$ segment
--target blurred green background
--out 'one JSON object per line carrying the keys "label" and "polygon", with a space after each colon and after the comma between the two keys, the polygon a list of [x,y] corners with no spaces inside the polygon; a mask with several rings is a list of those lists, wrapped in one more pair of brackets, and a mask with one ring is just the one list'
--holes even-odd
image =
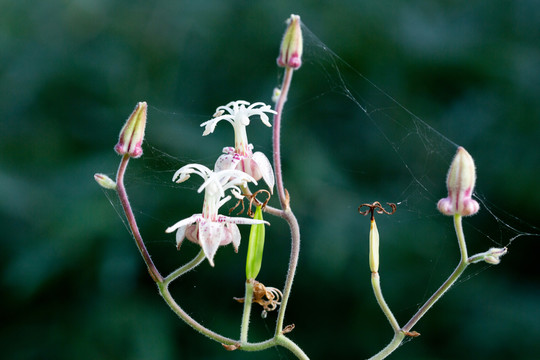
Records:
{"label": "blurred green background", "polygon": [[[377,218],[381,235],[381,272],[383,292],[402,325],[452,271],[459,257],[450,219],[439,215],[433,205],[445,195],[444,178],[457,144],[467,147],[478,167],[477,194],[484,210],[466,222],[470,254],[506,244],[516,235],[533,234],[516,238],[498,267],[475,265],[414,329],[423,335],[400,348],[391,359],[537,359],[540,352],[540,309],[538,193],[540,122],[540,2],[532,0],[500,1],[339,1],[335,2],[287,1],[6,1],[0,1],[0,124],[1,296],[0,346],[4,359],[292,359],[286,349],[272,349],[258,354],[228,352],[180,322],[160,298],[122,221],[93,179],[95,171],[113,176],[119,159],[112,150],[121,127],[138,100],[150,104],[144,157],[130,164],[127,187],[151,253],[164,274],[190,259],[198,248],[188,243],[177,253],[173,236],[163,232],[167,226],[200,210],[203,196],[191,191],[201,183],[195,178],[184,186],[171,186],[170,177],[179,166],[195,161],[211,166],[223,146],[232,145],[232,130],[221,124],[214,134],[202,139],[199,124],[213,114],[215,107],[239,99],[268,102],[283,73],[274,64],[287,16],[298,13],[307,27],[304,66],[295,74],[283,126],[284,178],[302,229],[302,252],[285,323],[297,324],[291,336],[313,359],[369,357],[388,343],[393,333],[376,304],[370,288],[367,248],[368,219],[357,214],[356,209],[363,202],[400,202],[396,215]],[[231,298],[243,295],[247,226],[239,255],[227,247],[219,250],[214,270],[206,262],[172,287],[175,295],[190,314],[209,327],[230,337],[238,337],[241,309]],[[289,251],[288,230],[279,219],[270,218],[261,281],[269,286],[282,287]],[[270,131],[257,120],[247,131],[256,149],[271,156]],[[250,340],[262,340],[272,335],[275,313],[261,320],[255,307]],[[387,98],[376,86],[396,99],[404,108]],[[325,45],[351,66],[330,54]]]}

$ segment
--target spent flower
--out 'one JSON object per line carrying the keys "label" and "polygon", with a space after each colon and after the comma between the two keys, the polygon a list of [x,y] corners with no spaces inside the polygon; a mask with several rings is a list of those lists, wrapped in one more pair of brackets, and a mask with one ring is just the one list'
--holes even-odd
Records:
{"label": "spent flower", "polygon": [[174,174],[173,181],[180,183],[187,180],[191,174],[196,174],[202,177],[205,182],[199,187],[198,192],[205,191],[202,213],[193,215],[180,221],[166,229],[167,234],[176,230],[176,236],[177,248],[179,248],[185,238],[200,245],[211,266],[214,266],[213,258],[219,246],[223,246],[232,243],[235,251],[238,251],[241,237],[237,224],[268,224],[266,221],[220,215],[218,211],[221,206],[231,199],[231,195],[225,196],[225,191],[230,190],[240,192],[239,186],[245,186],[247,182],[257,183],[251,176],[241,171],[232,169],[217,171],[213,171],[200,164],[190,164],[181,168]]}
{"label": "spent flower", "polygon": [[255,115],[259,116],[261,120],[266,126],[271,127],[267,113],[275,114],[271,107],[261,102],[251,104],[247,101],[239,100],[217,108],[213,118],[200,125],[205,127],[203,137],[213,132],[218,122],[224,120],[229,122],[233,127],[235,135],[235,147],[225,147],[221,156],[217,160],[213,170],[217,172],[222,170],[233,169],[241,170],[257,180],[264,179],[270,190],[272,191],[274,184],[274,174],[269,159],[261,152],[253,152],[253,145],[248,142],[246,128],[250,123],[250,117]]}

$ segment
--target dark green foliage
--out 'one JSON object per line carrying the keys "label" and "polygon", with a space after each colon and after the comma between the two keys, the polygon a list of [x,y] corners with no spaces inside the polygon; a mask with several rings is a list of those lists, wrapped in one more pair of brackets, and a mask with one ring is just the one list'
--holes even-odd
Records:
{"label": "dark green foliage", "polygon": [[[138,101],[147,101],[149,106],[144,157],[129,164],[126,186],[150,252],[164,274],[189,260],[198,250],[189,242],[177,253],[173,235],[163,233],[166,227],[201,210],[202,196],[194,191],[200,184],[194,178],[177,187],[170,180],[175,169],[193,160],[211,167],[223,147],[232,145],[232,130],[223,127],[203,139],[199,124],[210,117],[216,107],[237,99],[268,102],[282,75],[275,64],[286,17],[297,13],[312,32],[353,67],[451,141],[467,148],[478,166],[477,191],[482,201],[480,213],[464,224],[471,253],[506,244],[516,234],[504,227],[505,222],[521,231],[538,232],[540,108],[540,4],[535,1],[341,1],[315,6],[312,1],[208,1],[48,1],[4,1],[0,3],[0,220],[0,274],[2,301],[0,345],[4,359],[291,359],[287,351],[271,349],[261,354],[229,353],[180,322],[160,298],[123,223],[92,177],[95,171],[113,175],[120,159],[113,150],[120,128]],[[395,215],[377,218],[381,242],[381,285],[387,301],[402,325],[451,272],[459,257],[450,219],[436,213],[435,202],[445,195],[444,180],[454,149],[449,141],[414,126],[410,116],[346,66],[340,70],[360,104],[373,104],[371,119],[344,95],[333,66],[315,52],[320,44],[306,41],[304,65],[295,75],[282,126],[284,179],[302,230],[302,252],[285,323],[296,323],[291,336],[313,359],[367,358],[391,340],[391,330],[371,293],[368,260],[369,221],[355,212],[361,202],[401,202]],[[497,267],[474,266],[414,329],[423,335],[400,348],[391,359],[534,359],[540,351],[539,237],[519,237]],[[186,311],[209,327],[232,337],[238,336],[242,306],[231,298],[244,296],[244,269],[249,229],[245,228],[239,255],[229,247],[218,250],[215,270],[206,263],[174,284],[172,291]],[[267,286],[282,287],[289,255],[289,232],[281,220],[264,214],[273,225],[266,228],[265,260],[258,279]],[[247,132],[256,149],[271,157],[271,131],[256,120]],[[255,304],[249,340],[263,340],[273,333],[275,314],[259,320]],[[486,208],[504,218],[499,223]]]}

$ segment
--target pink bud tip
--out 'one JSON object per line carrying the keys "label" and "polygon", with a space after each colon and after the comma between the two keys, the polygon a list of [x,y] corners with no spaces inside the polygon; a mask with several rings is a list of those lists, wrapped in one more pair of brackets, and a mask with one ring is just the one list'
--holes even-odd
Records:
{"label": "pink bud tip", "polygon": [[137,158],[143,154],[142,145],[144,138],[147,114],[147,102],[139,102],[121,130],[118,143],[115,145],[114,150],[120,155],[124,155],[128,154],[130,157]]}
{"label": "pink bud tip", "polygon": [[292,15],[287,21],[288,26],[283,37],[281,44],[279,56],[277,59],[277,64],[282,67],[288,67],[294,69],[298,69],[302,64],[303,41],[300,18],[298,15]]}
{"label": "pink bud tip", "polygon": [[476,172],[474,162],[471,156],[463,147],[459,147],[450,167],[447,177],[447,181],[448,197],[441,199],[437,205],[439,211],[446,215],[453,215],[458,214],[464,216],[468,216],[476,214],[479,210],[479,204],[471,197],[474,189],[476,178]]}

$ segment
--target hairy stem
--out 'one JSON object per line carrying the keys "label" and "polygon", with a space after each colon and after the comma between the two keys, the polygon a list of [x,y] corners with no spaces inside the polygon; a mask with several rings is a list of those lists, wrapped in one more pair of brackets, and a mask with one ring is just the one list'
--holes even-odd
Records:
{"label": "hairy stem", "polygon": [[243,344],[248,344],[248,333],[250,318],[252,304],[253,296],[253,279],[246,280],[245,289],[244,304],[242,322],[241,326],[241,330],[240,343]]}
{"label": "hairy stem", "polygon": [[287,98],[294,69],[286,67],[281,88],[281,93],[276,104],[273,128],[273,151],[274,169],[276,177],[276,185],[281,207],[283,211],[280,215],[286,220],[289,225],[291,232],[291,252],[289,262],[288,271],[283,292],[283,296],[276,323],[275,336],[281,335],[283,328],[284,318],[287,305],[290,295],[298,261],[300,246],[300,232],[298,222],[290,207],[289,196],[284,187],[281,165],[280,138],[280,131],[283,108]]}
{"label": "hairy stem", "polygon": [[168,286],[170,284],[158,283],[159,292],[165,301],[173,311],[175,313],[187,324],[200,333],[214,340],[223,344],[227,344],[232,345],[237,343],[237,341],[223,336],[208,329],[199,323],[191,317],[179,306],[171,295]]}
{"label": "hairy stem", "polygon": [[274,115],[273,128],[273,156],[274,168],[276,179],[276,186],[282,210],[286,210],[289,206],[288,196],[286,195],[283,180],[281,166],[280,137],[280,128],[283,108],[286,101],[292,78],[293,72],[292,68],[287,67],[285,70],[284,78],[282,83],[281,92],[275,107],[276,114]]}
{"label": "hairy stem", "polygon": [[139,230],[130,204],[128,198],[124,184],[124,177],[126,168],[130,158],[131,157],[127,154],[123,156],[117,172],[116,182],[117,184],[117,192],[133,236],[137,246],[147,266],[149,272],[154,281],[158,283],[163,281],[163,278],[154,264],[147,250]]}
{"label": "hairy stem", "polygon": [[[128,224],[140,252],[151,276],[158,286],[159,293],[175,314],[195,330],[209,338],[226,345],[231,345],[240,348],[245,351],[260,351],[276,346],[281,346],[288,349],[300,359],[308,359],[301,349],[293,342],[282,334],[282,330],[272,338],[258,343],[248,343],[247,335],[253,288],[253,283],[246,283],[246,304],[244,308],[244,314],[241,335],[242,344],[237,340],[223,336],[207,328],[195,320],[184,311],[173,298],[169,290],[170,283],[202,263],[205,257],[202,250],[189,262],[172,272],[165,278],[160,274],[152,260],[142,238],[128,198],[124,183],[124,177],[130,156],[125,154],[122,159],[116,176],[117,190]],[[286,285],[287,293],[289,295],[298,255],[294,257],[291,254],[292,271],[290,264]],[[290,223],[295,223],[298,228],[296,220],[290,211],[286,212],[276,209],[272,209],[273,214],[284,218]],[[283,320],[285,304],[280,308],[282,325]],[[299,244],[299,231],[291,231],[298,234],[294,237]],[[299,249],[294,244],[293,240],[293,249]],[[283,300],[286,304],[285,295]]]}
{"label": "hairy stem", "polygon": [[369,359],[370,360],[379,360],[384,359],[388,356],[399,347],[405,336],[404,332],[400,331],[396,332],[395,332],[394,336],[391,342],[384,348],[378,353]]}
{"label": "hairy stem", "polygon": [[372,285],[375,296],[378,303],[381,309],[387,318],[395,333],[400,332],[400,328],[398,323],[389,307],[383,297],[380,285],[380,277],[378,272],[372,272],[371,277]]}
{"label": "hairy stem", "polygon": [[282,335],[276,336],[277,344],[282,346],[286,348],[292,352],[298,359],[305,360],[309,360],[309,358],[304,352],[298,345],[288,338]]}
{"label": "hairy stem", "polygon": [[163,281],[166,286],[179,277],[201,264],[205,257],[204,251],[201,249],[197,256],[189,262],[174,271],[167,276]]}
{"label": "hairy stem", "polygon": [[469,264],[465,239],[462,227],[462,216],[457,214],[454,217],[454,225],[460,249],[461,258],[459,263],[453,272],[445,282],[441,286],[426,302],[409,321],[403,328],[403,331],[408,332],[444,294],[456,281],[462,274]]}
{"label": "hairy stem", "polygon": [[275,334],[276,336],[280,335],[283,329],[285,312],[290,295],[298,261],[300,248],[300,232],[298,222],[292,211],[289,208],[284,211],[284,217],[290,226],[291,234],[291,250],[288,271],[284,288],[283,295],[276,324]]}
{"label": "hairy stem", "polygon": [[415,336],[409,333],[414,326],[447,291],[452,286],[465,270],[469,264],[465,239],[462,227],[462,216],[457,214],[454,217],[454,225],[460,250],[460,262],[452,273],[444,283],[440,287],[424,304],[402,329],[396,329],[389,317],[389,319],[395,332],[394,337],[390,343],[378,353],[369,360],[378,360],[383,359],[390,355],[393,351],[397,349],[406,335]]}

